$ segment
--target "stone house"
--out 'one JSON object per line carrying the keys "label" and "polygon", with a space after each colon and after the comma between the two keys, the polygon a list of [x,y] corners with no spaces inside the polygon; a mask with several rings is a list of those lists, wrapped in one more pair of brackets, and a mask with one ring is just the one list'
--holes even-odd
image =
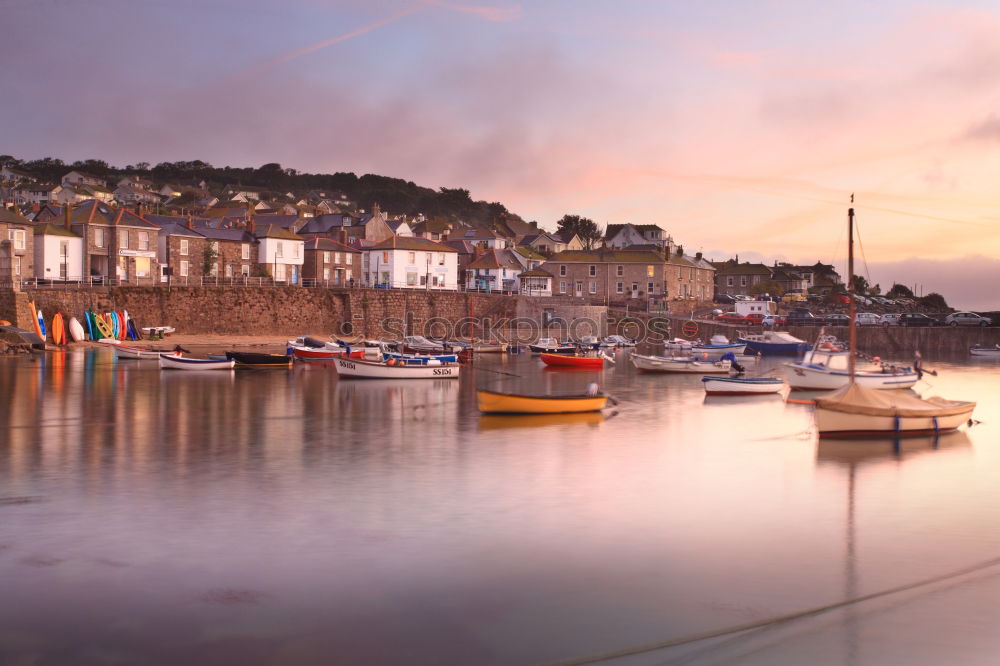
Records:
{"label": "stone house", "polygon": [[800,274],[805,282],[807,290],[812,293],[827,294],[833,291],[843,288],[843,280],[833,265],[827,264],[818,261],[812,265],[797,265],[790,267],[795,271]]}
{"label": "stone house", "polygon": [[34,242],[34,226],[31,221],[21,215],[15,209],[0,208],[0,284],[11,282],[17,282],[35,277]]}
{"label": "stone house", "polygon": [[195,231],[205,239],[205,245],[201,255],[195,257],[193,261],[197,262],[198,272],[202,273],[207,262],[209,270],[203,277],[222,278],[247,277],[264,274],[271,274],[269,268],[261,265],[259,251],[256,247],[257,239],[244,228],[228,228],[196,227]]}
{"label": "stone house", "polygon": [[667,280],[665,298],[673,300],[710,300],[714,297],[715,289],[715,267],[703,257],[702,253],[698,252],[693,256],[685,255],[682,247],[677,247],[670,254],[666,255],[667,269],[666,276]]}
{"label": "stone house", "polygon": [[161,228],[158,238],[157,254],[160,265],[160,282],[174,284],[198,284],[204,275],[205,251],[209,243],[205,236],[195,230],[192,217],[148,216],[149,220]]}
{"label": "stone house", "polygon": [[89,200],[75,206],[47,206],[36,218],[36,222],[45,222],[63,217],[64,224],[83,239],[83,273],[85,278],[100,278],[104,280],[115,280],[127,284],[155,284],[159,279],[159,269],[156,257],[159,227],[127,209],[113,207],[101,201]]}
{"label": "stone house", "polygon": [[338,287],[355,285],[360,277],[362,251],[328,238],[312,238],[305,241],[304,250],[305,257],[302,272],[302,278],[316,284]]}
{"label": "stone house", "polygon": [[395,236],[363,249],[365,255],[363,284],[387,288],[416,288],[450,290],[458,290],[458,252],[450,246],[421,238]]}
{"label": "stone house", "polygon": [[590,251],[565,251],[557,253],[540,267],[553,276],[553,294],[590,298],[592,302],[625,303],[632,301],[664,298],[667,290],[666,262],[662,254],[646,250],[634,251],[603,248]]}
{"label": "stone house", "polygon": [[764,264],[747,262],[739,263],[738,258],[714,263],[716,270],[716,293],[732,295],[751,295],[755,286],[763,282],[771,281],[773,274],[772,269]]}
{"label": "stone house", "polygon": [[372,213],[350,214],[344,213],[320,214],[308,220],[296,233],[304,237],[331,237],[338,236],[341,231],[345,232],[349,242],[364,241],[371,243],[378,243],[393,237],[393,232],[385,216],[377,206]]}

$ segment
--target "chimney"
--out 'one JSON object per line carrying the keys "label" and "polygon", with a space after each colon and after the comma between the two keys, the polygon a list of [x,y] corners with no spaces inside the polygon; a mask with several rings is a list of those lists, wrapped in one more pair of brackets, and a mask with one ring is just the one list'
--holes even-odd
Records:
{"label": "chimney", "polygon": [[64,207],[64,225],[67,230],[71,230],[71,204],[67,203]]}
{"label": "chimney", "polygon": [[248,232],[252,235],[256,234],[255,233],[255,221],[253,217],[251,216],[248,221],[248,227],[247,225]]}
{"label": "chimney", "polygon": [[683,256],[683,246],[677,246],[676,252],[677,256]]}
{"label": "chimney", "polygon": [[701,260],[703,257],[703,253],[700,251],[696,253],[695,257],[697,260]]}
{"label": "chimney", "polygon": [[193,224],[192,215],[189,213],[187,216],[187,223],[186,225],[189,230],[193,230]]}
{"label": "chimney", "polygon": [[31,208],[32,212],[36,213],[40,211],[40,204],[37,202],[33,202]]}
{"label": "chimney", "polygon": [[345,229],[341,228],[338,232],[338,242],[347,246],[348,242],[348,238],[347,233]]}
{"label": "chimney", "polygon": [[373,205],[373,216],[378,216],[381,212],[380,206],[378,202],[374,202]]}

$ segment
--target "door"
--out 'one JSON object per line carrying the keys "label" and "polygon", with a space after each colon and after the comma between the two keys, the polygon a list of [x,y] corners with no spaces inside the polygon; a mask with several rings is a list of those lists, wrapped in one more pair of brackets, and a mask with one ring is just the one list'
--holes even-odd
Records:
{"label": "door", "polygon": [[639,297],[638,288],[638,284],[637,282],[633,282],[632,284],[631,282],[631,298],[637,298]]}
{"label": "door", "polygon": [[583,281],[578,279],[575,283],[575,294],[578,298],[583,296]]}

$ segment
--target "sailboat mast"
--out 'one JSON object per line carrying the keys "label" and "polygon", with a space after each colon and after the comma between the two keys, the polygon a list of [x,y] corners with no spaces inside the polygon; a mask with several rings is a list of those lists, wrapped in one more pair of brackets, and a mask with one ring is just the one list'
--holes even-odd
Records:
{"label": "sailboat mast", "polygon": [[856,308],[855,295],[854,266],[853,239],[854,213],[853,207],[848,209],[848,237],[849,241],[848,248],[848,292],[849,302],[848,306],[849,318],[849,347],[848,368],[850,385],[855,383],[855,377],[857,346]]}

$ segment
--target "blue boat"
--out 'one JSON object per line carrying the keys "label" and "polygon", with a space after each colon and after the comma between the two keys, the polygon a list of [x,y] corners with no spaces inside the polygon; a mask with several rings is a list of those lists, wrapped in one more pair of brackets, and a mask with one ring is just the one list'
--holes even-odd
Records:
{"label": "blue boat", "polygon": [[761,334],[747,335],[738,339],[740,343],[745,343],[747,353],[759,353],[763,355],[797,355],[807,351],[812,347],[809,343],[794,336],[787,332],[773,331],[766,331]]}
{"label": "blue boat", "polygon": [[435,361],[434,365],[441,363],[458,363],[458,354],[429,355],[405,354],[394,352],[383,352],[382,357],[383,362],[391,359],[397,361],[402,361],[406,365],[427,365],[429,361]]}

